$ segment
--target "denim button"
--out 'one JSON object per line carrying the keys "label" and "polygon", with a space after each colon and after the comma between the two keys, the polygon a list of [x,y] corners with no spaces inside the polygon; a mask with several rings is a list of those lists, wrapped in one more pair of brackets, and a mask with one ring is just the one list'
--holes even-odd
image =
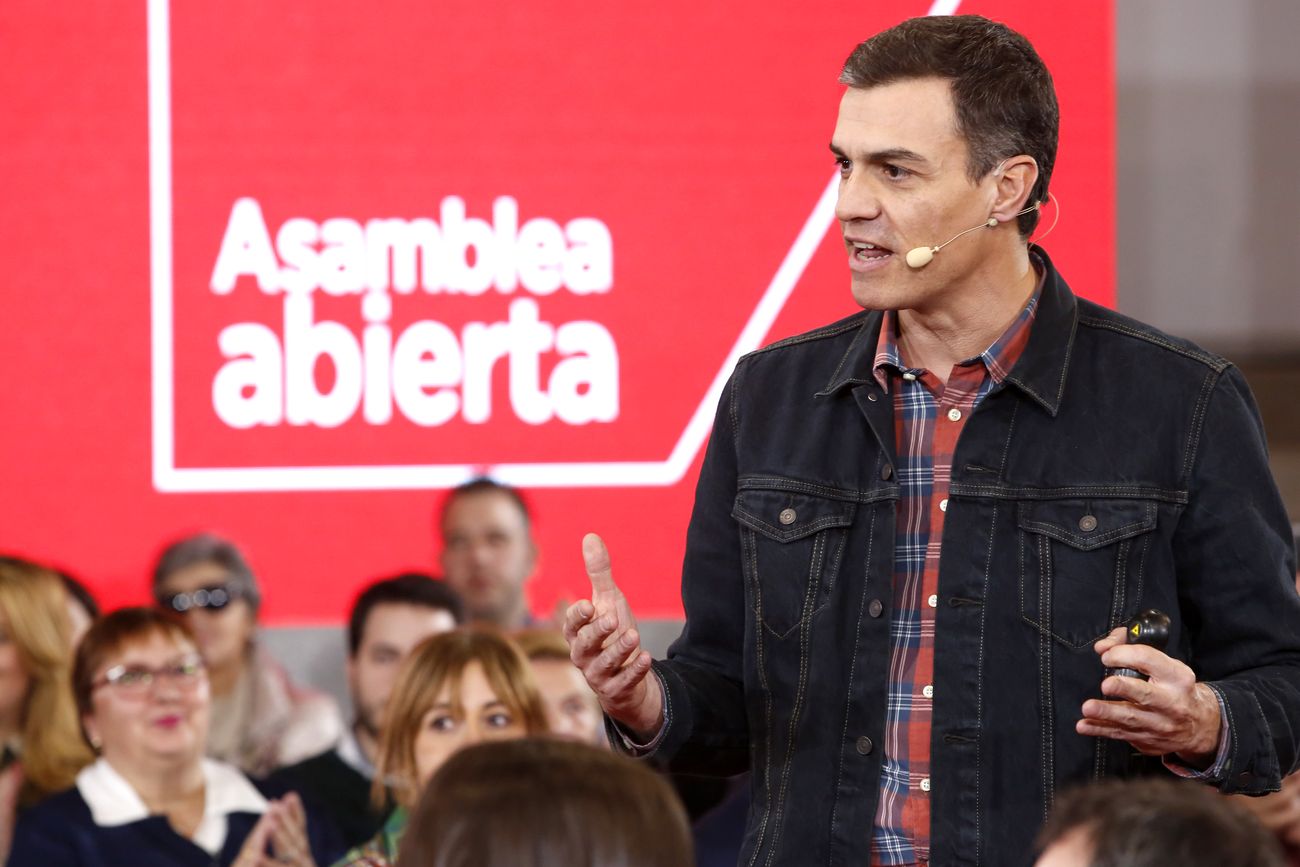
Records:
{"label": "denim button", "polygon": [[1084,532],[1090,532],[1096,529],[1098,523],[1096,517],[1092,515],[1085,515],[1078,522],[1079,529]]}
{"label": "denim button", "polygon": [[880,476],[882,480],[889,480],[892,475],[892,467],[887,464],[880,469]]}
{"label": "denim button", "polygon": [[790,525],[796,520],[797,514],[795,510],[790,508],[786,508],[779,513],[778,520],[783,525]]}
{"label": "denim button", "polygon": [[873,618],[879,618],[883,611],[883,603],[878,599],[872,599],[868,606],[868,613]]}
{"label": "denim button", "polygon": [[874,392],[870,392],[867,396],[867,400],[871,402],[877,402],[877,397]]}
{"label": "denim button", "polygon": [[861,736],[856,739],[855,746],[857,752],[861,755],[865,756],[870,754],[874,747],[872,740],[866,736]]}

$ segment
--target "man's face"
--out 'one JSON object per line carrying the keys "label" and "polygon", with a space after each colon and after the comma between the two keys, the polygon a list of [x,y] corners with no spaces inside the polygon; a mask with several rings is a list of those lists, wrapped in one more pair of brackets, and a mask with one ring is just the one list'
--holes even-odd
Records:
{"label": "man's face", "polygon": [[442,528],[443,540],[442,567],[447,583],[463,597],[470,619],[492,622],[504,628],[517,628],[526,609],[523,603],[523,584],[533,571],[536,553],[525,515],[509,495],[494,490],[458,495],[448,505],[444,513]]}
{"label": "man's face", "polygon": [[843,96],[831,145],[842,173],[835,215],[841,224],[852,277],[852,293],[858,304],[869,309],[923,309],[942,300],[945,293],[976,281],[993,233],[973,232],[945,248],[925,267],[915,271],[904,262],[907,252],[915,247],[940,245],[965,229],[982,224],[990,217],[996,191],[990,175],[975,186],[967,176],[968,147],[958,133],[949,82],[938,78],[918,78],[867,88],[848,88]]}
{"label": "man's face", "polygon": [[456,624],[452,614],[444,609],[404,603],[379,603],[369,611],[355,655],[348,659],[347,670],[352,698],[355,706],[358,725],[372,737],[377,738],[382,729],[385,709],[401,663],[418,643],[428,636],[454,629]]}

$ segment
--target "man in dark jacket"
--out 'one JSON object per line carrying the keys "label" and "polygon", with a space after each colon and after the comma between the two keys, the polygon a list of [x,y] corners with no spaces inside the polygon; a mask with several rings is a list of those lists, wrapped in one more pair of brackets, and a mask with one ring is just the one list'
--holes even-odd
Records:
{"label": "man in dark jacket", "polygon": [[[913,19],[862,43],[849,57],[840,80],[847,85],[830,147],[842,173],[837,208],[859,315],[745,356],[723,394],[697,489],[682,580],[686,627],[663,662],[648,658],[598,537],[583,540],[594,593],[566,614],[572,656],[602,701],[616,746],[685,771],[752,772],[752,806],[742,864],[1029,864],[1033,841],[1059,787],[1086,779],[1149,772],[1199,779],[1226,792],[1265,793],[1297,765],[1300,710],[1300,617],[1288,520],[1268,468],[1259,418],[1242,376],[1222,358],[1074,296],[1042,247],[1029,243],[1048,193],[1057,144],[1058,107],[1050,76],[1029,42],[1004,26],[976,16]],[[1124,623],[1151,607],[1171,618],[1165,650],[1124,642]]]}

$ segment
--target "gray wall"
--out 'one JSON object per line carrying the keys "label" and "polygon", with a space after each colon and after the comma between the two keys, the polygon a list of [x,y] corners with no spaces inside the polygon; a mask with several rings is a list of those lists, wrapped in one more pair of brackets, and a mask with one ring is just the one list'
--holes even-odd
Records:
{"label": "gray wall", "polygon": [[[1300,267],[1300,52],[1293,43],[1300,34],[1299,0],[1117,0],[1118,302],[1121,310],[1171,332],[1191,338],[1241,363],[1259,398],[1271,442],[1274,468],[1294,517],[1300,517],[1300,335],[1300,294],[1294,286]],[[346,701],[343,677],[344,642],[340,628],[268,629],[264,640],[301,680],[327,688]],[[659,656],[680,627],[676,621],[643,624],[647,647]]]}
{"label": "gray wall", "polygon": [[1120,310],[1180,335],[1189,337],[1229,355],[1292,351],[1300,342],[1300,293],[1294,288],[1300,260],[1300,60],[1295,41],[1300,32],[1300,4],[1293,0],[1118,0],[1117,9],[1118,167],[1118,258]]}

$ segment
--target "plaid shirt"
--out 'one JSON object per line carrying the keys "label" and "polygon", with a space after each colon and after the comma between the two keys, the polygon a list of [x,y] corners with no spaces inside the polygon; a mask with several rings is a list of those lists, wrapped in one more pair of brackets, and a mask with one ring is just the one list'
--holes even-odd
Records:
{"label": "plaid shirt", "polygon": [[930,817],[930,754],[935,624],[941,544],[954,449],[967,420],[989,390],[1007,375],[1027,343],[1042,284],[1040,268],[1039,286],[1015,320],[986,351],[953,367],[946,384],[929,371],[904,366],[897,343],[897,313],[886,312],[872,371],[885,393],[893,392],[900,498],[897,515],[889,680],[880,796],[871,843],[871,865],[912,865],[929,861]]}

